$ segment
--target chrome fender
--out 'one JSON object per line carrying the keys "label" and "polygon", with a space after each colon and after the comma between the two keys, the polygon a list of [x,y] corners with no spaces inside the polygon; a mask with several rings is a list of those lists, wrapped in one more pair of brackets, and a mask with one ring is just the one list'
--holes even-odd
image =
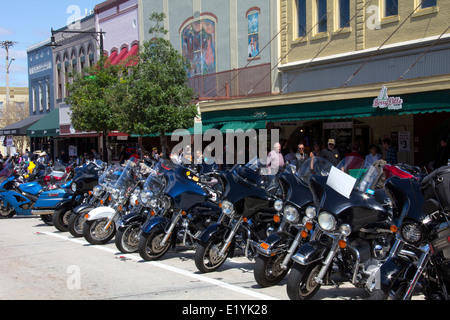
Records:
{"label": "chrome fender", "polygon": [[110,207],[97,207],[86,214],[86,220],[90,221],[99,219],[103,218],[112,219],[116,213],[116,210]]}

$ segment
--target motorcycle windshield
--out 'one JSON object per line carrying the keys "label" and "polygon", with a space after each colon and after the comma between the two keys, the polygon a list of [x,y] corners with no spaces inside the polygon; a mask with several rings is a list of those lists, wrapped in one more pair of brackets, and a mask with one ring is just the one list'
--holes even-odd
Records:
{"label": "motorcycle windshield", "polygon": [[327,160],[323,158],[314,156],[303,162],[301,166],[295,173],[296,176],[305,183],[307,184],[311,175],[328,176],[331,169],[333,165]]}
{"label": "motorcycle windshield", "polygon": [[270,178],[270,174],[270,169],[264,165],[262,163],[259,158],[255,157],[246,164],[242,166],[243,165],[236,166],[233,171],[233,175],[238,176],[241,180],[246,182],[251,185],[258,187],[264,188],[268,186],[273,179]]}
{"label": "motorcycle windshield", "polygon": [[115,188],[120,190],[124,190],[128,191],[128,187],[131,185],[134,180],[134,169],[135,169],[137,165],[134,161],[134,159],[131,159],[127,161],[126,165],[117,181],[114,185]]}
{"label": "motorcycle windshield", "polygon": [[99,182],[100,185],[114,185],[117,181],[118,180],[123,169],[124,168],[117,164],[112,164],[108,166],[108,167],[99,178],[98,182]]}
{"label": "motorcycle windshield", "polygon": [[146,192],[152,193],[153,195],[157,195],[161,193],[165,185],[164,174],[165,171],[172,170],[176,167],[172,161],[164,159],[161,159],[150,171],[150,173],[147,178],[142,189]]}
{"label": "motorcycle windshield", "polygon": [[12,162],[5,164],[5,165],[3,169],[0,173],[0,183],[1,183],[7,179],[13,172],[14,170],[14,164]]}

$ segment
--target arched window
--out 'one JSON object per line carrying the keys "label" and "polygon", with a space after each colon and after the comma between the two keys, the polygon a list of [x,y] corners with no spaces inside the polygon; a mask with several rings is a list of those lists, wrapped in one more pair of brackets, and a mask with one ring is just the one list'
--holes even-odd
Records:
{"label": "arched window", "polygon": [[180,29],[182,54],[187,60],[191,66],[188,71],[188,77],[193,77],[197,75],[204,75],[216,73],[216,29],[217,17],[211,14],[202,13],[199,18],[192,17],[186,20]]}

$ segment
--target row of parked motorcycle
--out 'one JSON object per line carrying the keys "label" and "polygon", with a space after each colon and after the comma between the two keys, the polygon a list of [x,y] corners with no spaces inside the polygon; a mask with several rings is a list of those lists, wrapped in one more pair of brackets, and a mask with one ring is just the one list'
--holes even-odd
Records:
{"label": "row of parked motorcycle", "polygon": [[28,167],[8,162],[0,174],[0,216],[9,218],[15,215],[38,215],[48,224],[75,237],[84,237],[91,245],[103,245],[114,239],[117,249],[124,253],[138,253],[146,261],[162,259],[169,249],[183,247],[195,251],[194,263],[201,273],[217,271],[229,257],[243,255],[254,262],[254,280],[262,287],[275,286],[287,277],[287,293],[290,299],[312,299],[323,285],[338,286],[346,281],[367,291],[369,299],[409,299],[419,294],[428,299],[449,299],[450,275],[450,166],[444,166],[428,174],[407,164],[389,165],[381,160],[368,167],[362,158],[346,157],[336,167],[321,157],[312,157],[301,164],[291,163],[272,175],[257,157],[247,163],[221,168],[215,164],[184,165],[163,159],[157,162],[147,162],[132,158],[122,165],[104,163],[98,160],[80,166],[36,167],[31,171]]}

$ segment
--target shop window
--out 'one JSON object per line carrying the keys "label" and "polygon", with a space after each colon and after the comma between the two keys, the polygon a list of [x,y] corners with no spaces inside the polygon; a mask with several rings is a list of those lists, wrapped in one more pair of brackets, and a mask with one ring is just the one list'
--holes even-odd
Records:
{"label": "shop window", "polygon": [[350,27],[350,1],[348,0],[339,0],[338,13],[339,28],[346,28]]}
{"label": "shop window", "polygon": [[188,73],[188,77],[193,77],[199,75],[206,75],[216,73],[216,21],[211,18],[203,17],[199,19],[191,20],[188,24],[181,29],[181,37],[182,53],[184,57],[189,63],[190,67],[187,71]]}
{"label": "shop window", "polygon": [[387,17],[398,15],[398,0],[384,0],[384,16]]}
{"label": "shop window", "polygon": [[259,41],[260,43],[259,34],[259,14],[261,14],[257,11],[254,11],[247,15],[248,25],[248,57],[249,59],[258,57],[259,55]]}
{"label": "shop window", "polygon": [[327,0],[316,0],[316,9],[317,33],[322,33],[327,32]]}
{"label": "shop window", "polygon": [[306,14],[306,0],[296,0],[297,10],[297,34],[300,39],[300,37],[304,37],[307,35],[306,26],[306,19],[307,21]]}

